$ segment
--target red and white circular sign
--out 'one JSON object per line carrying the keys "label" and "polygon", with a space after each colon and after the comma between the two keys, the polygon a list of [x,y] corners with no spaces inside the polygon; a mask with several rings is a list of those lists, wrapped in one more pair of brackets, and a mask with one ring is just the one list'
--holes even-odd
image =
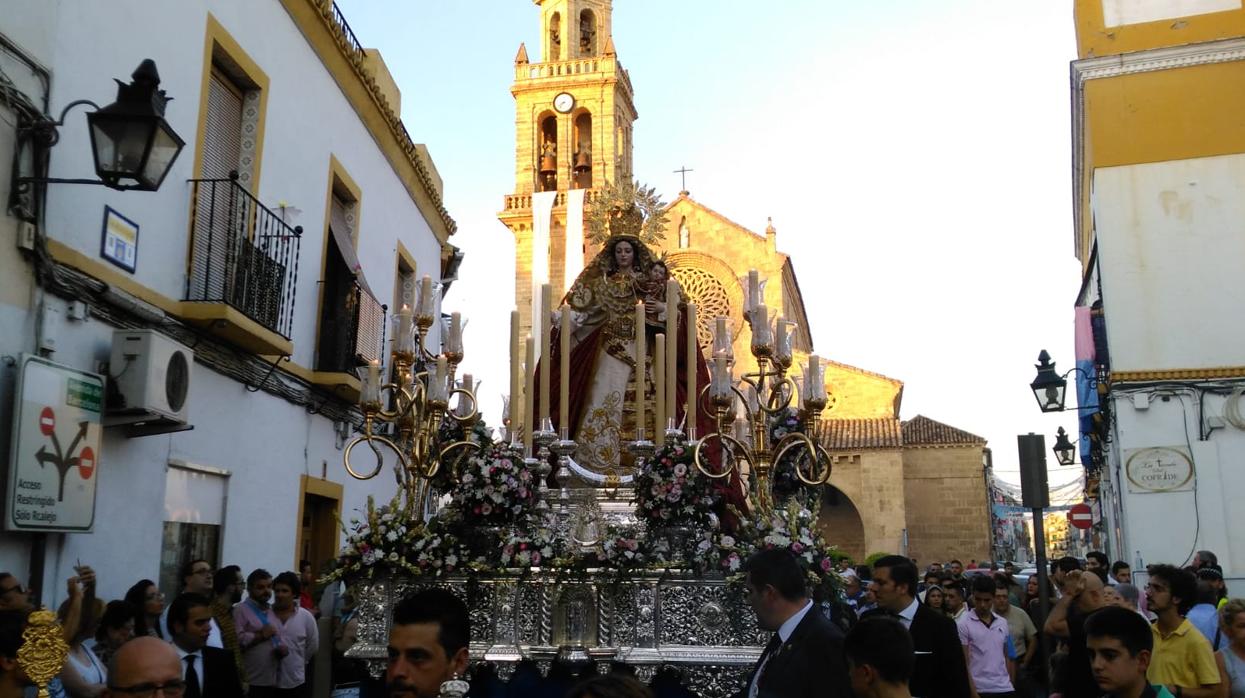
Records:
{"label": "red and white circular sign", "polygon": [[87,480],[91,477],[95,468],[95,455],[91,447],[85,446],[81,450],[78,461],[79,474],[83,480]]}
{"label": "red and white circular sign", "polygon": [[1093,523],[1093,516],[1091,507],[1085,503],[1080,503],[1071,507],[1068,511],[1068,520],[1071,525],[1079,529],[1088,529],[1092,527]]}
{"label": "red and white circular sign", "polygon": [[40,411],[39,426],[41,433],[45,436],[51,436],[55,430],[55,416],[51,407],[45,407]]}

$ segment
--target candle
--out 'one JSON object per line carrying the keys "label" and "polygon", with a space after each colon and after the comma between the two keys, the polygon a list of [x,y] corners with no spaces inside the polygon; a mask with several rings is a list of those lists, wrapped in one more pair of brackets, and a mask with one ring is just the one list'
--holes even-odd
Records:
{"label": "candle", "polygon": [[788,336],[787,330],[788,323],[784,318],[779,317],[776,322],[775,356],[779,361],[791,359],[787,340]]}
{"label": "candle", "polygon": [[373,359],[368,362],[367,371],[363,382],[361,386],[360,397],[360,404],[374,403],[379,402],[380,384],[380,368],[378,360]]}
{"label": "candle", "polygon": [[420,316],[430,317],[434,317],[435,304],[433,298],[433,290],[432,281],[430,275],[423,275],[421,282],[420,311]]}
{"label": "candle", "polygon": [[398,328],[396,334],[396,339],[397,351],[410,354],[414,352],[414,336],[412,326],[412,312],[409,306],[403,304],[398,313]]}
{"label": "candle", "polygon": [[520,419],[521,365],[522,359],[520,351],[520,315],[518,310],[512,310],[510,318],[510,359],[509,416],[509,430],[512,436],[518,433]]}
{"label": "candle", "polygon": [[561,308],[560,343],[560,383],[559,426],[569,434],[569,396],[570,374],[571,334],[571,311],[570,306],[564,303]]}
{"label": "candle", "polygon": [[[461,417],[466,416],[469,412],[470,400],[464,396],[460,394],[458,404],[456,408],[456,414]],[[461,382],[461,389],[470,393],[473,389],[473,378],[471,374],[464,373]]]}
{"label": "candle", "polygon": [[429,378],[429,398],[431,401],[444,403],[448,402],[448,368],[447,359],[443,353],[437,357],[434,370],[432,374]]}
{"label": "candle", "polygon": [[713,358],[713,373],[711,383],[711,393],[713,398],[720,400],[725,398],[730,394],[729,381],[729,369],[725,355],[718,355]]}
{"label": "candle", "polygon": [[635,363],[635,405],[637,440],[641,440],[645,426],[646,375],[645,309],[643,301],[637,301],[635,309],[635,327],[634,331],[635,343],[634,355]]}
{"label": "candle", "polygon": [[713,355],[716,356],[720,354],[728,358],[732,357],[733,352],[731,338],[727,329],[727,318],[723,316],[717,316],[715,319],[715,333]]}
{"label": "candle", "polygon": [[686,342],[687,346],[686,371],[687,394],[686,425],[686,433],[690,436],[696,423],[697,404],[698,400],[697,359],[699,352],[697,333],[697,305],[692,302],[687,303],[688,311]]}
{"label": "candle", "polygon": [[523,432],[525,451],[529,457],[533,455],[533,421],[535,386],[535,339],[530,333],[526,336],[525,355],[525,376]]}
{"label": "candle", "polygon": [[666,415],[666,404],[665,394],[666,386],[665,375],[666,365],[665,361],[666,349],[665,334],[657,334],[655,344],[654,368],[655,372],[654,382],[656,387],[655,412],[655,428],[654,441],[657,446],[664,445],[664,439]]}
{"label": "candle", "polygon": [[550,417],[550,378],[552,350],[551,335],[551,303],[552,289],[551,284],[546,283],[541,285],[540,309],[541,313],[539,338],[541,355],[544,365],[540,377],[540,408],[541,428],[544,428],[545,420]]}
{"label": "candle", "polygon": [[754,310],[752,326],[753,335],[752,340],[752,346],[755,352],[756,348],[765,347],[771,347],[772,338],[768,318],[768,307],[764,304],[760,304]]}
{"label": "candle", "polygon": [[678,337],[677,333],[678,311],[678,304],[680,297],[678,282],[673,279],[668,279],[666,290],[666,327],[665,384],[666,418],[677,421],[677,369]]}
{"label": "candle", "polygon": [[747,311],[753,310],[760,303],[759,272],[755,269],[748,271],[748,286]]}
{"label": "candle", "polygon": [[453,353],[459,354],[463,352],[462,337],[462,321],[461,312],[452,312],[450,322],[449,338],[446,347],[446,351]]}
{"label": "candle", "polygon": [[824,394],[824,386],[820,370],[820,358],[816,355],[809,356],[808,371],[808,376],[807,380],[809,383],[807,390],[808,395],[813,399],[821,399]]}

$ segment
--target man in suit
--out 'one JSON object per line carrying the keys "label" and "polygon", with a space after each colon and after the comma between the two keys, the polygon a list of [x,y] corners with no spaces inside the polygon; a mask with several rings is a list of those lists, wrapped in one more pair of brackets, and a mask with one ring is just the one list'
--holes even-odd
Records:
{"label": "man in suit", "polygon": [[874,580],[877,585],[876,595],[879,609],[873,613],[897,615],[901,623],[907,627],[912,639],[915,657],[915,665],[909,685],[911,695],[917,698],[969,698],[970,692],[967,669],[958,631],[954,621],[920,603],[916,598],[918,579],[917,569],[907,557],[889,554],[874,563]]}
{"label": "man in suit", "polygon": [[228,650],[207,646],[213,617],[210,598],[199,594],[187,592],[179,595],[169,607],[168,622],[172,643],[181,664],[182,677],[186,684],[185,698],[232,698],[242,695],[241,683],[234,658]]}
{"label": "man in suit", "polygon": [[747,576],[748,601],[756,614],[759,628],[775,632],[741,692],[740,698],[798,698],[802,697],[847,698],[851,695],[843,651],[844,634],[821,613],[815,610],[808,593],[805,572],[793,554],[786,550],[772,549],[757,552],[743,565]]}

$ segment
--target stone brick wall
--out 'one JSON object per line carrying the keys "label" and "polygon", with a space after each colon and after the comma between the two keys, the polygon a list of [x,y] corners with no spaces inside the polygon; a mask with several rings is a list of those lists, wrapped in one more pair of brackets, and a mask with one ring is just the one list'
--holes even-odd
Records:
{"label": "stone brick wall", "polygon": [[987,502],[982,466],[983,446],[964,446],[960,447],[926,447],[906,448],[903,452],[904,467],[903,486],[908,522],[909,556],[917,558],[919,565],[959,558],[966,564],[971,559],[981,560],[989,557],[990,539]]}
{"label": "stone brick wall", "polygon": [[[864,554],[880,551],[892,552],[900,550],[907,517],[903,478],[904,460],[900,449],[880,449],[851,454],[835,454],[830,484],[851,502],[862,524]],[[846,513],[834,511],[828,513],[837,519],[819,522],[828,542],[842,547],[846,544],[838,539],[840,530],[846,532],[853,529],[844,525],[841,519]]]}

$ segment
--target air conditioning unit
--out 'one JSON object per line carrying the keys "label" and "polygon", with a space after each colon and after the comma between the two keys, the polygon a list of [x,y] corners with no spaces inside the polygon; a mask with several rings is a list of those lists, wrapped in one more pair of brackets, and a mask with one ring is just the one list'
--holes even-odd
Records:
{"label": "air conditioning unit", "polygon": [[110,379],[114,385],[109,395],[106,424],[131,424],[140,422],[157,421],[167,424],[186,424],[190,377],[194,356],[192,350],[154,330],[115,330],[113,336],[109,369]]}

